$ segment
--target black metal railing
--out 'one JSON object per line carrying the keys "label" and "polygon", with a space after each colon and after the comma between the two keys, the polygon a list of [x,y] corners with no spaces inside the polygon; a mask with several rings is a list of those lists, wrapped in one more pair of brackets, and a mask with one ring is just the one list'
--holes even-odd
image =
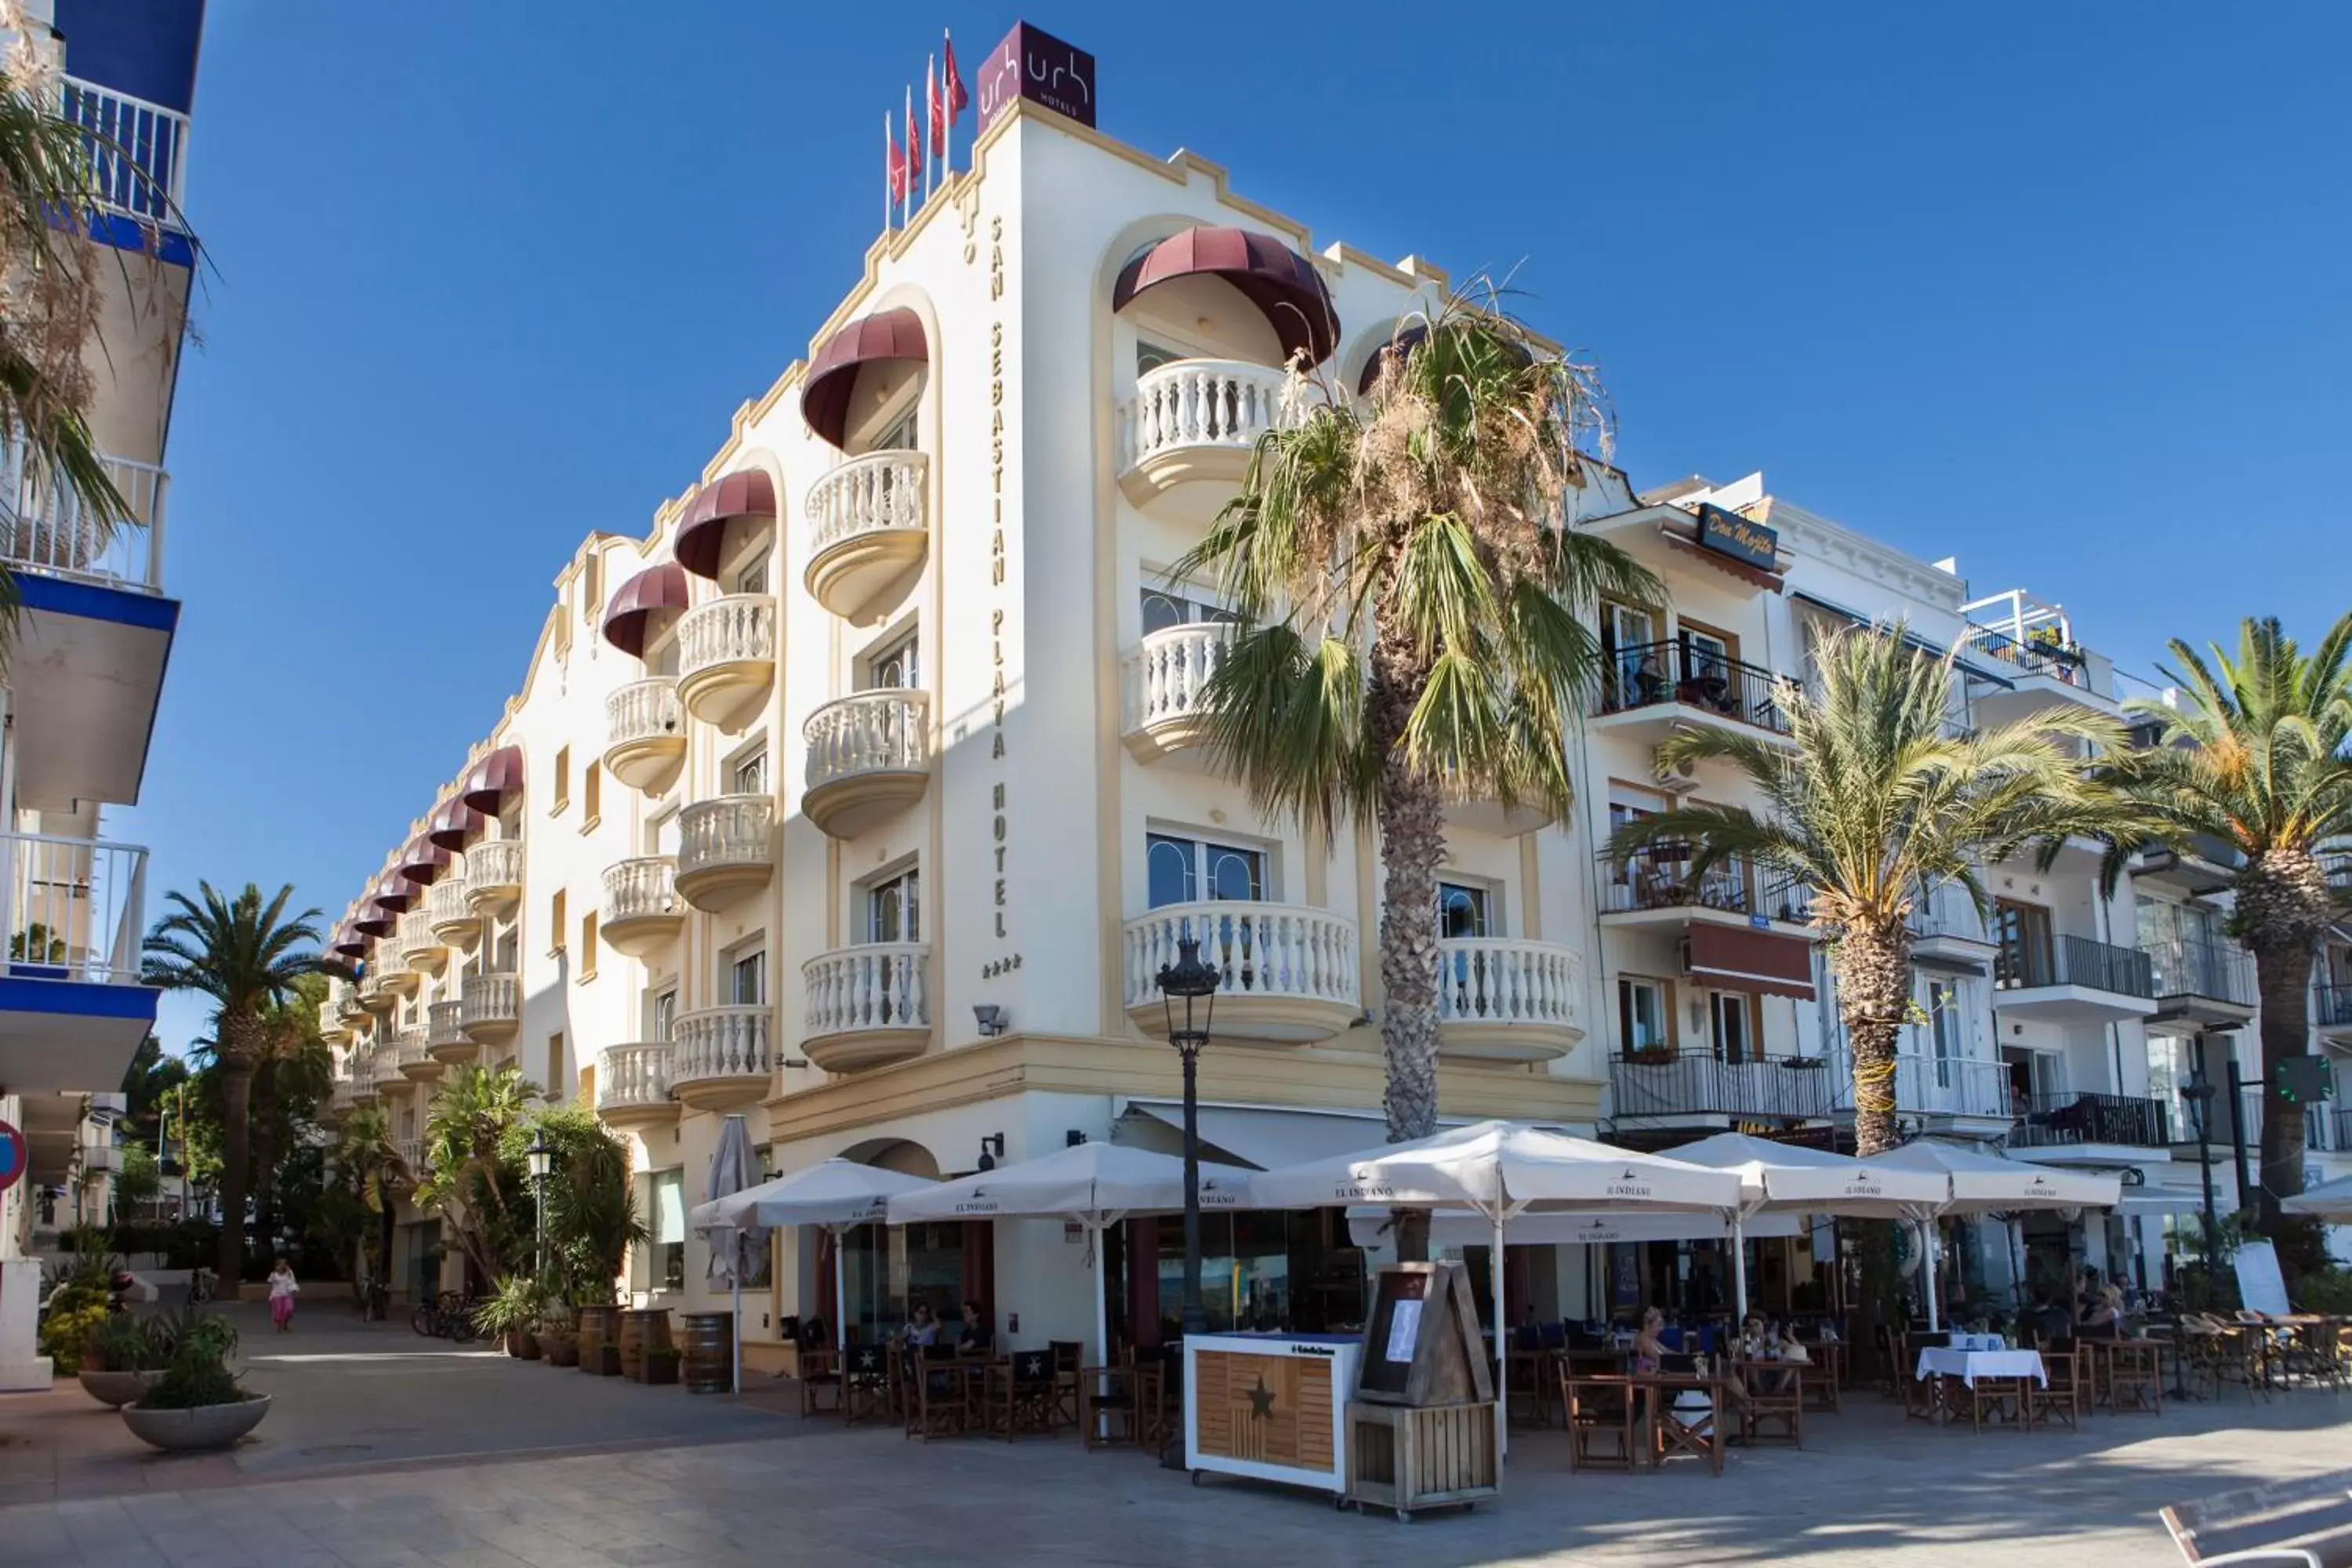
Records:
{"label": "black metal railing", "polygon": [[2352,1027],[2352,984],[2321,985],[2315,989],[2315,1016],[2316,1023],[2323,1027]]}
{"label": "black metal railing", "polygon": [[2019,1107],[2009,1142],[2012,1147],[2045,1147],[2100,1143],[2147,1148],[2163,1147],[2169,1142],[2169,1121],[2162,1102],[2150,1099],[2091,1092],[2030,1097]]}
{"label": "black metal railing", "polygon": [[1769,671],[1687,642],[1662,640],[1612,648],[1596,713],[1609,714],[1674,702],[1711,712],[1778,733],[1788,733],[1788,723],[1774,697],[1777,678]]}
{"label": "black metal railing", "polygon": [[2003,943],[1995,960],[1996,988],[2007,990],[2070,985],[2153,999],[2154,994],[2153,966],[2147,953],[2077,936],[2061,935],[2046,945]]}
{"label": "black metal railing", "polygon": [[2048,675],[2071,685],[2084,685],[2085,658],[2081,648],[2058,641],[2030,637],[2022,643],[2002,632],[1990,628],[1971,626],[1966,646],[1989,657],[2032,673]]}
{"label": "black metal railing", "polygon": [[2139,949],[2150,958],[2154,995],[2158,998],[2189,997],[2214,1000],[2246,1007],[2255,1006],[2258,995],[2252,955],[2235,945],[2185,938],[2157,938],[2142,941]]}
{"label": "black metal railing", "polygon": [[1780,1058],[1725,1062],[1709,1054],[1675,1055],[1664,1050],[1612,1058],[1612,1114],[1619,1119],[1697,1114],[1764,1119],[1825,1119],[1832,1113],[1835,1072],[1822,1059]]}
{"label": "black metal railing", "polygon": [[1750,910],[1757,879],[1748,862],[1736,857],[1694,877],[1692,870],[1693,850],[1685,844],[1658,844],[1639,851],[1619,867],[1604,850],[1600,858],[1612,868],[1605,894],[1605,910],[1611,912],[1696,907],[1746,913]]}

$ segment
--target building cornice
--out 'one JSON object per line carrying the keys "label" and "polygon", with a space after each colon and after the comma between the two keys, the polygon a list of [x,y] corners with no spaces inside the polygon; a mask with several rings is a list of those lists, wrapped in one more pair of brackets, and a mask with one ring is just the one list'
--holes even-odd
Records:
{"label": "building cornice", "polygon": [[1822,561],[1957,615],[1965,595],[1965,582],[1910,555],[1776,498],[1770,501],[1768,522],[1779,531],[1783,544],[1799,558]]}

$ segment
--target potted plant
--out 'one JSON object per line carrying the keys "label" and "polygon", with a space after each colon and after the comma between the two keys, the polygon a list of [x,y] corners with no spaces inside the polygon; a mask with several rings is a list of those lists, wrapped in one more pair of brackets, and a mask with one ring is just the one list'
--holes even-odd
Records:
{"label": "potted plant", "polygon": [[548,1307],[548,1295],[541,1282],[520,1274],[501,1279],[495,1293],[476,1310],[476,1326],[486,1337],[500,1339],[508,1354],[518,1359],[537,1360],[541,1356],[536,1330]]}
{"label": "potted plant", "polygon": [[580,1344],[571,1308],[559,1300],[551,1300],[541,1320],[536,1332],[546,1362],[557,1367],[577,1367],[580,1357]]}
{"label": "potted plant", "polygon": [[228,1368],[221,1337],[215,1334],[182,1335],[163,1375],[136,1402],[123,1405],[121,1412],[129,1430],[142,1441],[166,1451],[200,1451],[229,1448],[253,1430],[268,1413],[269,1396],[247,1392]]}
{"label": "potted plant", "polygon": [[161,1321],[116,1313],[106,1316],[89,1335],[78,1379],[83,1390],[103,1405],[117,1408],[138,1399],[161,1380],[170,1357],[170,1347]]}
{"label": "potted plant", "polygon": [[678,1383],[682,1353],[674,1346],[649,1347],[645,1353],[644,1382],[649,1385],[674,1385]]}

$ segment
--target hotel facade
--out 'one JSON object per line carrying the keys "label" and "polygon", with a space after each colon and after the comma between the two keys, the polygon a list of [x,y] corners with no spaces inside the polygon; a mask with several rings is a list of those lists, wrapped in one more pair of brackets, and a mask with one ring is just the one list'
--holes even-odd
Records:
{"label": "hotel facade", "polygon": [[[723,1116],[740,1113],[772,1173],[838,1155],[925,1175],[956,1174],[1097,1139],[1178,1150],[1180,1068],[1152,977],[1190,933],[1225,973],[1200,1074],[1209,1156],[1265,1167],[1381,1141],[1377,847],[1265,818],[1202,751],[1197,698],[1225,646],[1215,585],[1169,574],[1241,482],[1253,441],[1286,407],[1285,362],[1315,362],[1308,396],[1360,396],[1380,354],[1451,282],[1420,258],[1376,260],[1250,201],[1198,156],[1149,157],[1033,99],[988,99],[971,163],[879,243],[811,344],[639,534],[593,533],[572,555],[506,714],[394,839],[335,934],[343,964],[322,1019],[341,1055],[339,1104],[380,1100],[408,1141],[451,1068],[508,1064],[627,1134],[652,1243],[632,1255],[625,1291],[645,1305],[725,1305],[687,1227]],[[1654,748],[1681,725],[1777,726],[1769,689],[1823,626],[1902,617],[1924,644],[1960,652],[1971,723],[2063,701],[2117,711],[2110,666],[2030,595],[1974,597],[1963,579],[1771,496],[1759,477],[1636,494],[1613,472],[1578,496],[1578,523],[1616,538],[1666,583],[1662,607],[1596,605],[1612,668],[1577,738],[1578,812],[1555,823],[1472,802],[1451,812],[1441,898],[1441,1113],[1448,1121],[1509,1116],[1654,1148],[1735,1125],[1833,1142],[1852,1113],[1834,1007],[1797,890],[1737,868],[1694,890],[1668,864],[1614,868],[1597,854],[1613,820],[1684,799],[1738,800],[1728,775],[1658,776]],[[2190,1031],[2214,1029],[2214,1074],[2251,1016],[2251,971],[2203,913],[2195,875],[2150,868],[2103,900],[2089,850],[2047,871],[1996,868],[1997,930],[1952,907],[1923,914],[1918,993],[1930,1020],[1908,1038],[1897,1090],[1910,1124],[2141,1174],[2146,1200],[2039,1241],[2158,1279],[2168,1215],[2194,1198],[2175,1101]],[[867,1334],[901,1321],[911,1301],[981,1301],[1014,1342],[1088,1337],[1094,1320],[1086,1239],[1059,1223],[1007,1221],[851,1234],[846,1319]],[[1212,1321],[1314,1325],[1352,1314],[1363,1261],[1336,1215],[1210,1215]],[[1512,1314],[1585,1316],[1629,1288],[1704,1289],[1704,1248],[1511,1247]],[[779,1236],[770,1280],[745,1299],[751,1362],[782,1365],[781,1320],[838,1313],[824,1237]],[[1113,1321],[1148,1342],[1175,1310],[1174,1222],[1134,1221],[1106,1237]],[[393,1282],[402,1291],[461,1283],[428,1215],[404,1215]],[[1770,1241],[1769,1289],[1818,1300],[1830,1244],[1806,1236]],[[1747,524],[1738,551],[1707,542],[1726,519]]]}

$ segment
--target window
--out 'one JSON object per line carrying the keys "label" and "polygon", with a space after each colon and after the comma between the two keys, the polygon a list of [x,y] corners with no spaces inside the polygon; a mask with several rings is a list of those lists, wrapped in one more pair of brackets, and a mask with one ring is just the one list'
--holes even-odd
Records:
{"label": "window", "polygon": [[918,632],[911,630],[869,657],[866,665],[866,689],[915,689],[920,686]]}
{"label": "window", "polygon": [[1667,1003],[1664,984],[1654,980],[1622,976],[1619,984],[1619,1016],[1622,1048],[1625,1055],[1669,1048]]}
{"label": "window", "polygon": [[1139,338],[1137,348],[1137,370],[1139,376],[1192,356],[1181,351]]}
{"label": "window", "polygon": [[2000,949],[1995,966],[1997,985],[2005,989],[2039,986],[2053,984],[2054,967],[2050,912],[2046,908],[2002,900],[1996,902],[1994,933]]}
{"label": "window", "polygon": [[652,1179],[653,1201],[650,1206],[652,1238],[652,1288],[657,1289],[683,1289],[685,1283],[685,1211],[683,1171],[675,1169],[656,1173]]}
{"label": "window", "polygon": [[554,763],[550,816],[559,815],[569,805],[569,747],[559,748]]}
{"label": "window", "polygon": [[768,563],[766,552],[762,552],[736,574],[732,592],[742,595],[765,595],[768,591]]}
{"label": "window", "polygon": [[1754,1014],[1750,997],[1740,992],[1717,992],[1710,994],[1709,1004],[1712,1046],[1717,1060],[1729,1064],[1759,1060],[1754,1027]]}
{"label": "window", "polygon": [[1930,980],[1927,984],[1927,1007],[1930,1016],[1931,1042],[1937,1087],[1951,1089],[1954,1076],[1953,1061],[1962,1054],[1959,1037],[1958,996],[1957,984],[1947,980]]}
{"label": "window", "polygon": [[1655,652],[1656,623],[1651,612],[1605,602],[1602,606],[1601,630],[1604,647],[1611,657],[1613,683],[1618,689],[1612,695],[1615,706],[1634,706],[1661,700],[1665,676]]}
{"label": "window", "polygon": [[1146,837],[1150,907],[1157,908],[1178,903],[1228,900],[1256,900],[1266,898],[1265,856],[1264,850],[1154,833]]}
{"label": "window", "polygon": [[1731,642],[1721,635],[1685,623],[1681,626],[1680,638],[1684,651],[1684,678],[1694,681],[1727,680],[1730,664],[1736,657]]}
{"label": "window", "polygon": [[730,967],[729,994],[731,1005],[742,1006],[761,1006],[767,1003],[765,952],[761,950],[734,959]]}
{"label": "window", "polygon": [[677,990],[673,987],[658,993],[651,998],[649,1025],[649,1038],[657,1042],[667,1042],[674,1037],[678,998]]}
{"label": "window", "polygon": [[1486,937],[1494,934],[1489,926],[1490,892],[1487,888],[1441,881],[1438,888],[1438,934],[1441,939]]}
{"label": "window", "polygon": [[593,623],[601,606],[601,558],[593,554],[584,561],[580,577],[581,590],[581,617],[583,623]]}
{"label": "window", "polygon": [[591,763],[585,770],[583,776],[583,818],[581,828],[584,832],[600,822],[601,789],[601,770],[598,764]]}
{"label": "window", "polygon": [[1235,619],[1229,612],[1210,603],[1147,586],[1141,592],[1141,626],[1145,636],[1182,625],[1229,623]]}
{"label": "window", "polygon": [[548,1037],[546,1059],[548,1064],[547,1081],[551,1089],[560,1090],[560,1086],[566,1077],[565,1065],[565,1037],[561,1031]]}
{"label": "window", "polygon": [[768,773],[768,752],[763,745],[734,760],[729,766],[729,794],[748,795],[763,795],[769,792]]}
{"label": "window", "polygon": [[564,951],[567,929],[566,894],[564,890],[559,889],[551,897],[550,909],[551,953],[560,953]]}
{"label": "window", "polygon": [[918,408],[910,406],[901,417],[892,423],[873,443],[871,450],[917,450],[919,444]]}
{"label": "window", "polygon": [[910,869],[888,879],[870,886],[866,891],[866,940],[877,944],[920,942],[919,870]]}
{"label": "window", "polygon": [[596,972],[598,954],[597,943],[598,914],[592,911],[583,917],[579,977],[583,982],[593,977]]}

